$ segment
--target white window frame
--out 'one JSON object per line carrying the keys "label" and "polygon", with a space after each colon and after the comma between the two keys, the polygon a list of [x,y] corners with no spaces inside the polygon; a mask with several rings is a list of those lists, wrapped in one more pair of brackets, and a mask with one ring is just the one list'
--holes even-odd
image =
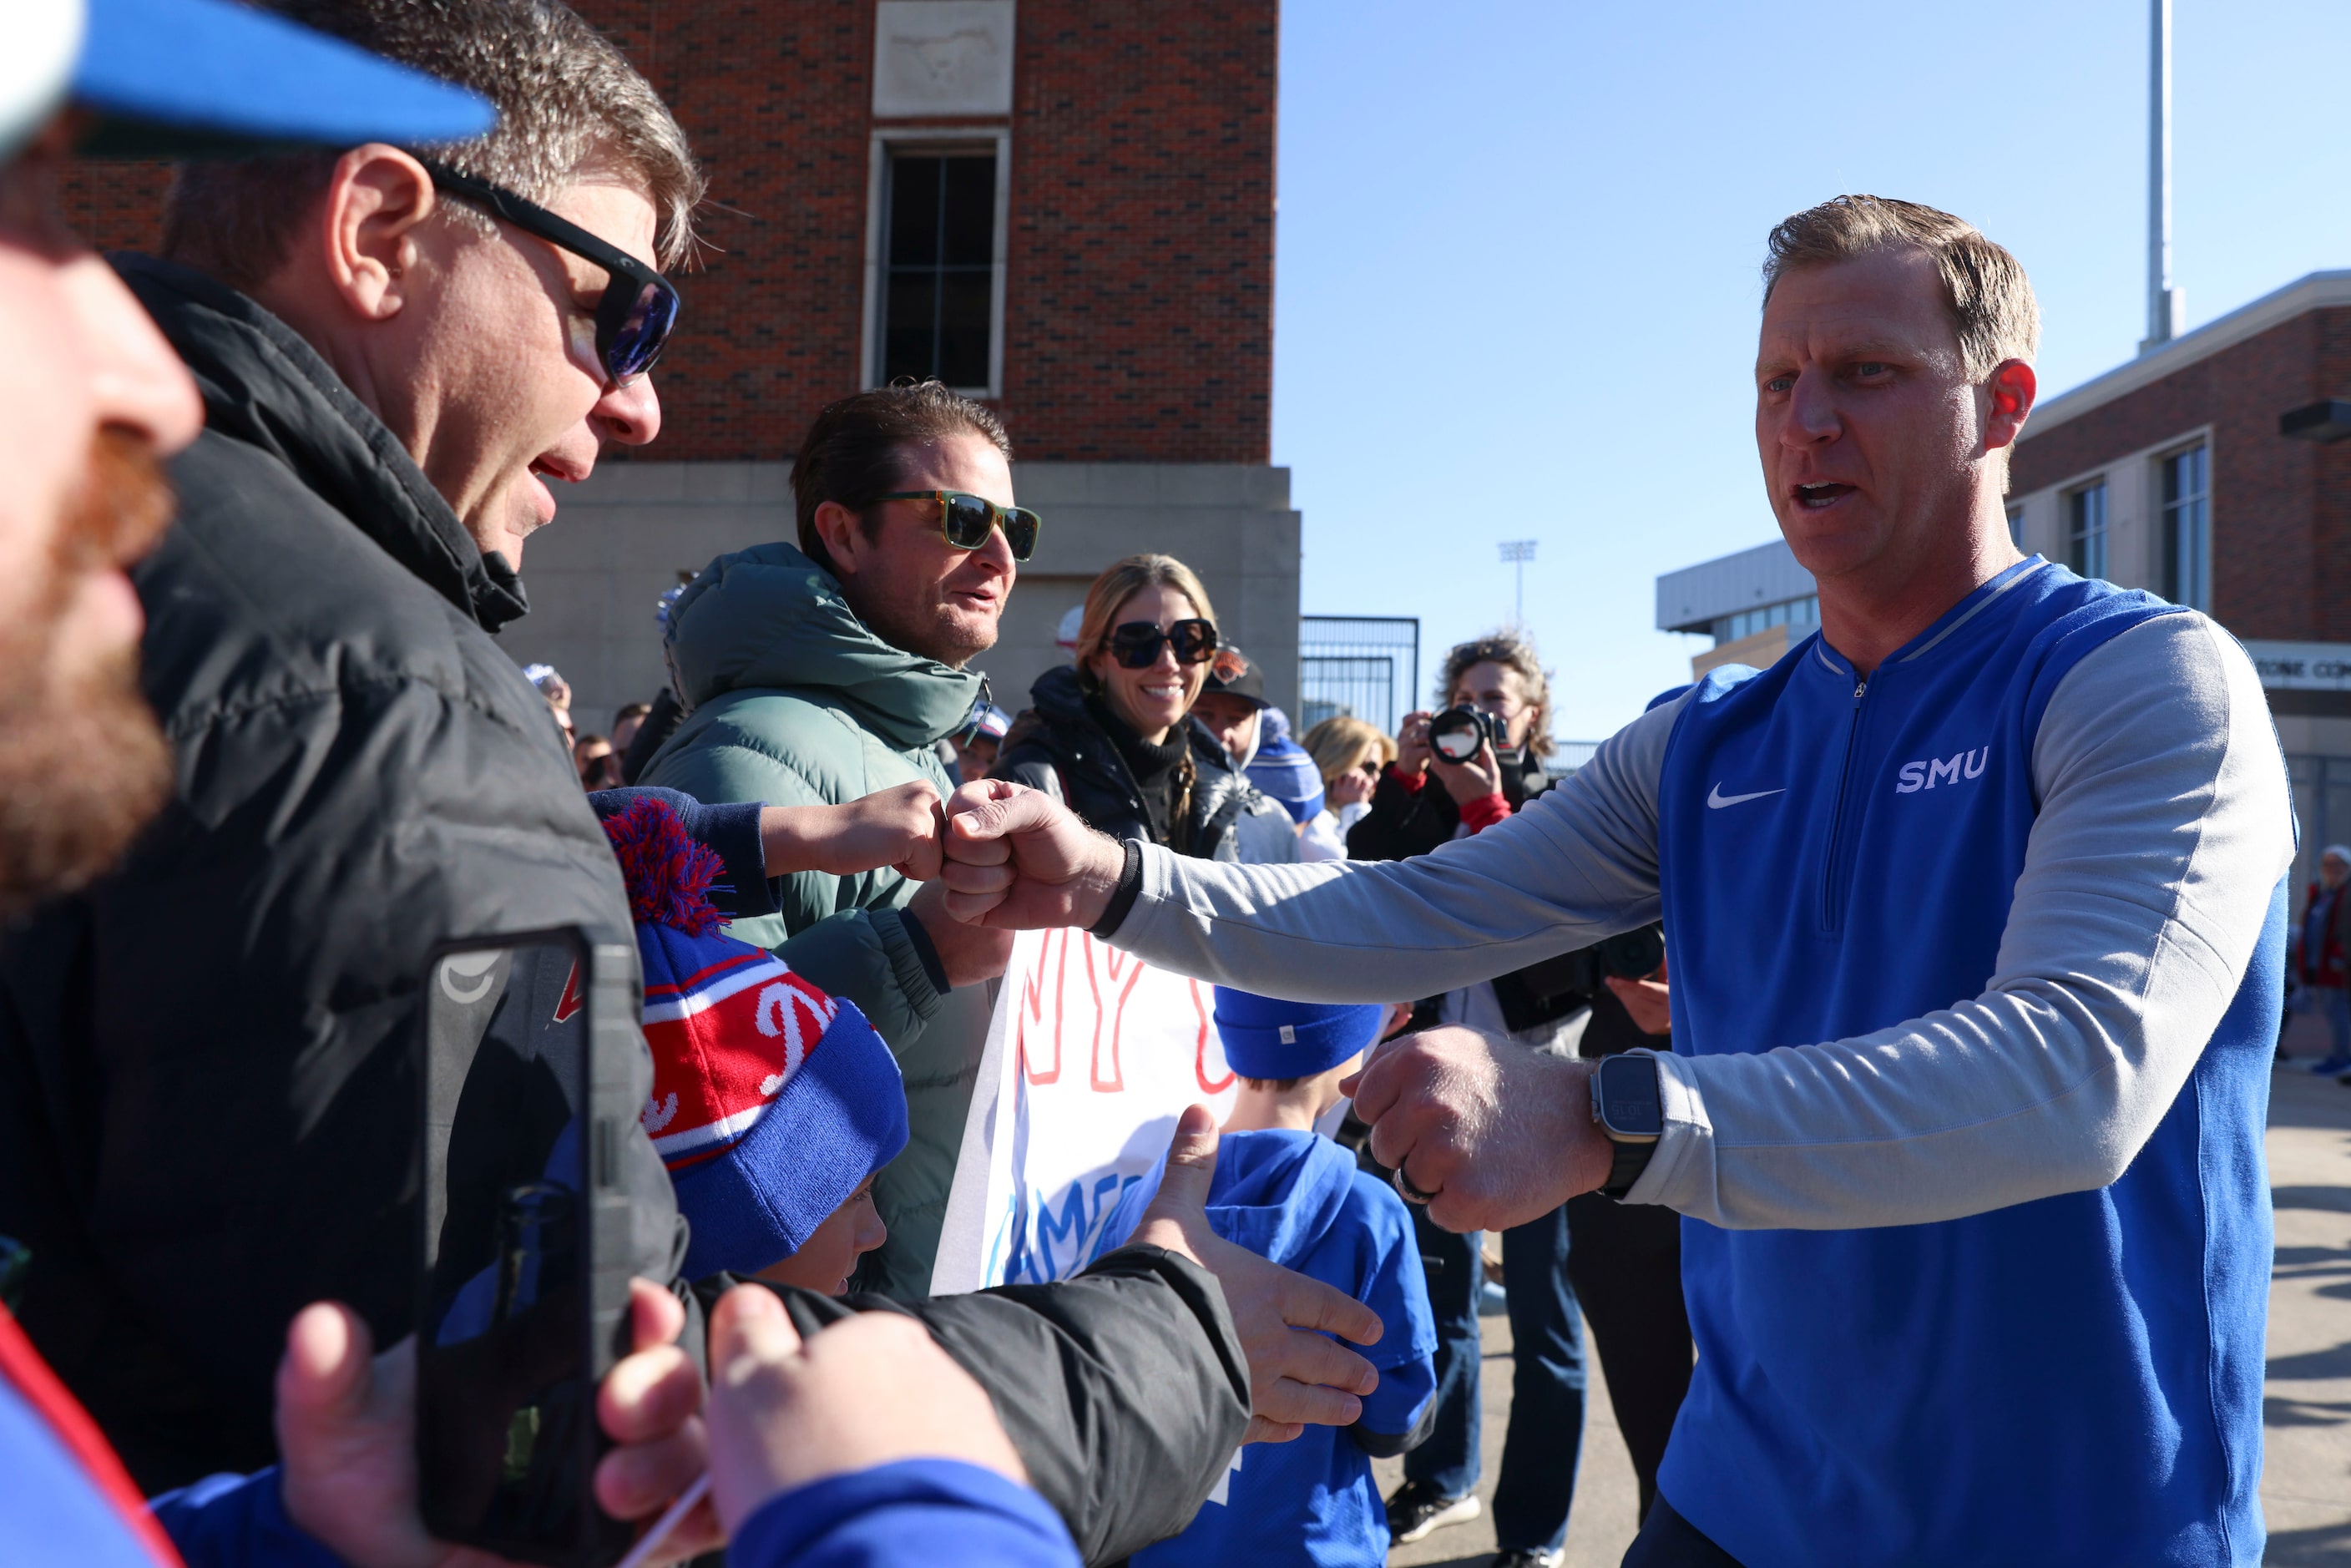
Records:
{"label": "white window frame", "polygon": [[[2170,574],[2170,562],[2165,548],[2167,504],[2164,498],[2164,468],[2169,462],[2200,447],[2204,453],[2202,501],[2204,518],[2200,578],[2208,600],[2213,597],[2214,469],[2211,434],[2208,428],[2179,440],[2155,452],[2148,461],[2148,510],[2151,517],[2150,553],[2158,561],[2157,581],[2149,587],[2162,592],[2170,586],[2161,580]],[[2210,614],[2213,606],[2209,603],[2188,606]]]}
{"label": "white window frame", "polygon": [[985,387],[956,387],[955,391],[972,398],[998,399],[1002,397],[1011,133],[1004,125],[875,127],[870,140],[864,296],[861,327],[860,388],[876,387],[881,369],[880,330],[886,285],[886,259],[883,249],[887,225],[884,206],[890,154],[893,152],[919,152],[927,149],[965,152],[984,144],[993,146],[996,162],[988,380]]}
{"label": "white window frame", "polygon": [[[2100,517],[2097,532],[2100,571],[2094,574],[2084,570],[2082,575],[2111,582],[2116,532],[2111,470],[2101,470],[2070,485],[2060,492],[2060,517],[2064,564],[2074,570],[2075,534],[2074,512],[2077,498],[2094,489],[2102,491],[2099,503]],[[2085,570],[2093,563],[2084,560]]]}

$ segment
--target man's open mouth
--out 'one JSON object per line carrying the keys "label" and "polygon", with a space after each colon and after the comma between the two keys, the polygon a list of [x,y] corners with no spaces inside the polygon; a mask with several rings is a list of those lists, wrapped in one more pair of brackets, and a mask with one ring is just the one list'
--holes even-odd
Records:
{"label": "man's open mouth", "polygon": [[1855,489],[1852,485],[1832,482],[1797,485],[1794,494],[1797,504],[1807,509],[1822,509],[1834,505],[1838,499]]}

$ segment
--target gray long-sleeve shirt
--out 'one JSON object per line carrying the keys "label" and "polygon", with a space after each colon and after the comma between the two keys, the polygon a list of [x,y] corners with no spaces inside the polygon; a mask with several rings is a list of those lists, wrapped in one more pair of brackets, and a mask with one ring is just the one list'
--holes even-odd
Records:
{"label": "gray long-sleeve shirt", "polygon": [[[1853,1039],[1782,1041],[1769,1051],[1659,1057],[1667,1131],[1630,1200],[1660,1204],[1725,1228],[1849,1228],[1949,1219],[2115,1180],[2179,1094],[2239,987],[2294,843],[2286,779],[2259,680],[2241,647],[2201,614],[2148,620],[2082,659],[2053,693],[2035,738],[2031,768],[2039,810],[1993,974],[1979,996]],[[1604,744],[1592,763],[1509,821],[1409,862],[1230,867],[1144,849],[1141,893],[1112,940],[1150,962],[1200,978],[1308,999],[1358,1002],[1430,994],[1489,977],[1659,916],[1658,780],[1680,702],[1651,711]]]}

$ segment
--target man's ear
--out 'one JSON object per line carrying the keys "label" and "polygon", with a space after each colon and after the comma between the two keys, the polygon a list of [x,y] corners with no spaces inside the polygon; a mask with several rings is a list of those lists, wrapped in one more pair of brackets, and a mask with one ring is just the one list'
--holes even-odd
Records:
{"label": "man's ear", "polygon": [[329,288],[351,313],[368,321],[381,321],[398,314],[411,296],[419,252],[414,231],[436,209],[438,195],[430,175],[413,155],[378,141],[352,149],[340,157],[320,205],[315,234]]}
{"label": "man's ear", "polygon": [[813,516],[814,529],[831,561],[835,575],[843,578],[853,577],[870,546],[858,515],[840,502],[828,500],[820,504]]}
{"label": "man's ear", "polygon": [[2037,379],[2032,365],[2021,360],[2007,360],[1996,366],[1989,382],[1990,407],[1984,433],[1984,444],[1988,451],[2011,445],[2018,438],[2037,397]]}

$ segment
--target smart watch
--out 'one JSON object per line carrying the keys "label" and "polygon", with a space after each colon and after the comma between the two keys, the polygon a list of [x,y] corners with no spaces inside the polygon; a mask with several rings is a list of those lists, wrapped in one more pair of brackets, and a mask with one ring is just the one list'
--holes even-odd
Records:
{"label": "smart watch", "polygon": [[1599,1190],[1604,1196],[1621,1200],[1637,1181],[1656,1150],[1663,1130],[1663,1108],[1656,1058],[1648,1052],[1628,1052],[1603,1058],[1591,1078],[1592,1116],[1611,1142],[1615,1155],[1609,1176]]}

